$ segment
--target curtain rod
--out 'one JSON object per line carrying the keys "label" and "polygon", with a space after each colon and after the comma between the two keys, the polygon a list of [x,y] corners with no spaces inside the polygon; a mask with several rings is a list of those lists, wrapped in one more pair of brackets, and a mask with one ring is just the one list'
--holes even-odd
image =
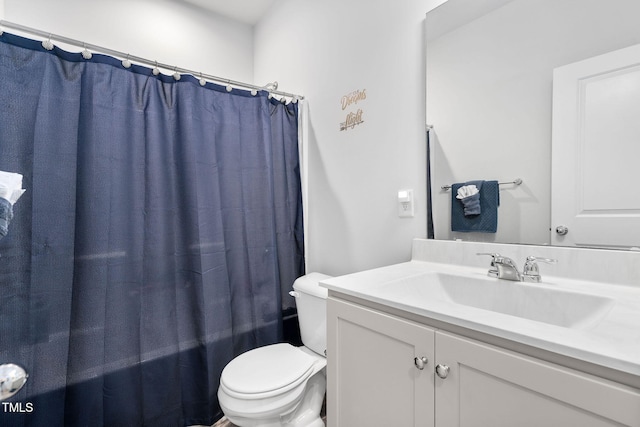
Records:
{"label": "curtain rod", "polygon": [[[272,94],[291,98],[295,101],[304,99],[304,96],[299,95],[276,90],[278,85],[277,81],[264,86],[260,86],[215,76],[150,60],[96,45],[83,42],[63,36],[50,33],[0,19],[0,27],[9,28],[48,39],[49,41],[54,40],[70,45],[99,53],[101,53],[157,68],[161,68],[184,74],[189,74],[195,77],[211,81],[254,91],[265,90]],[[2,33],[2,28],[0,28],[0,36]]]}

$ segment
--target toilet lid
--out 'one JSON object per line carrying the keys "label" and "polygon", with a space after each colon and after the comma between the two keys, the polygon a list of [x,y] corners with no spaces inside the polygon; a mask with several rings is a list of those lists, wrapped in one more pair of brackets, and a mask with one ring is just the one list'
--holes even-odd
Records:
{"label": "toilet lid", "polygon": [[315,359],[309,355],[289,344],[283,343],[258,348],[244,353],[235,358],[224,368],[221,378],[221,383],[230,390],[243,394],[255,394],[268,392],[284,388],[306,376],[312,372]]}

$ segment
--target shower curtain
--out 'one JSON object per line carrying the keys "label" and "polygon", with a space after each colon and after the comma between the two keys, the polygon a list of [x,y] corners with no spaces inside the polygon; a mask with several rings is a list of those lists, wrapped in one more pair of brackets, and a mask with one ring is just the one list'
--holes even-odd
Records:
{"label": "shower curtain", "polygon": [[115,58],[94,54],[90,60],[57,48],[47,52],[38,42],[6,33],[0,36],[0,170],[23,173],[26,193],[14,207],[14,217],[8,234],[0,243],[0,363],[18,363],[30,373],[26,387],[0,409],[1,426],[163,426],[210,425],[222,416],[216,397],[220,374],[225,364],[242,351],[282,340],[282,311],[294,309],[294,301],[287,293],[296,277],[304,273],[302,214],[297,138],[297,105],[279,103],[262,92],[257,95],[208,83],[202,88],[195,77],[183,75],[179,81],[135,64],[127,69]]}

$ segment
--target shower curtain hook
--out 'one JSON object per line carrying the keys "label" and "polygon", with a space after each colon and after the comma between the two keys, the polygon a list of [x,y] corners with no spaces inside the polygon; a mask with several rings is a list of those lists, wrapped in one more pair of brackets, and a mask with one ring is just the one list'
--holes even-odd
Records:
{"label": "shower curtain hook", "polygon": [[177,66],[174,66],[174,70],[173,77],[176,81],[178,81],[182,78],[181,77],[180,73],[177,72]]}
{"label": "shower curtain hook", "polygon": [[256,96],[258,92],[256,88],[252,88],[251,91],[252,96]]}
{"label": "shower curtain hook", "polygon": [[227,92],[231,92],[233,89],[231,85],[231,84],[230,80],[227,80],[227,84],[226,89]]}
{"label": "shower curtain hook", "polygon": [[92,53],[86,48],[86,44],[87,43],[83,42],[83,50],[81,53],[83,57],[86,60],[90,60],[92,57]]}
{"label": "shower curtain hook", "polygon": [[52,43],[51,38],[52,34],[50,32],[47,40],[42,41],[42,47],[47,50],[50,51],[54,48],[54,44]]}
{"label": "shower curtain hook", "polygon": [[263,87],[266,89],[270,91],[274,91],[278,89],[278,82],[276,81],[268,83]]}
{"label": "shower curtain hook", "polygon": [[158,67],[158,63],[159,62],[155,61],[155,65],[153,69],[152,68],[152,73],[155,77],[156,76],[161,73]]}
{"label": "shower curtain hook", "polygon": [[131,61],[129,59],[130,54],[127,54],[126,58],[121,62],[123,67],[128,69],[129,68],[132,66]]}
{"label": "shower curtain hook", "polygon": [[199,83],[201,86],[205,86],[206,85],[206,81],[203,77],[203,73],[201,72],[200,71],[200,76]]}

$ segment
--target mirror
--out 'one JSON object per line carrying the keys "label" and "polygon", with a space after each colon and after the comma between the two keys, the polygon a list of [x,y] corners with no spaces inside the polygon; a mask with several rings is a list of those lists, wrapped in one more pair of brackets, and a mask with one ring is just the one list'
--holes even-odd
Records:
{"label": "mirror", "polygon": [[[636,19],[640,14],[640,3],[636,0],[449,0],[428,13],[426,19],[426,122],[434,128],[430,131],[432,207],[436,239],[456,239],[508,243],[535,244],[551,244],[551,158],[553,73],[555,68],[640,43],[640,27]],[[441,190],[442,186],[474,180],[494,180],[509,182],[522,178],[522,185],[508,184],[500,185],[500,200],[498,228],[496,233],[467,233],[451,232],[451,190]]]}

